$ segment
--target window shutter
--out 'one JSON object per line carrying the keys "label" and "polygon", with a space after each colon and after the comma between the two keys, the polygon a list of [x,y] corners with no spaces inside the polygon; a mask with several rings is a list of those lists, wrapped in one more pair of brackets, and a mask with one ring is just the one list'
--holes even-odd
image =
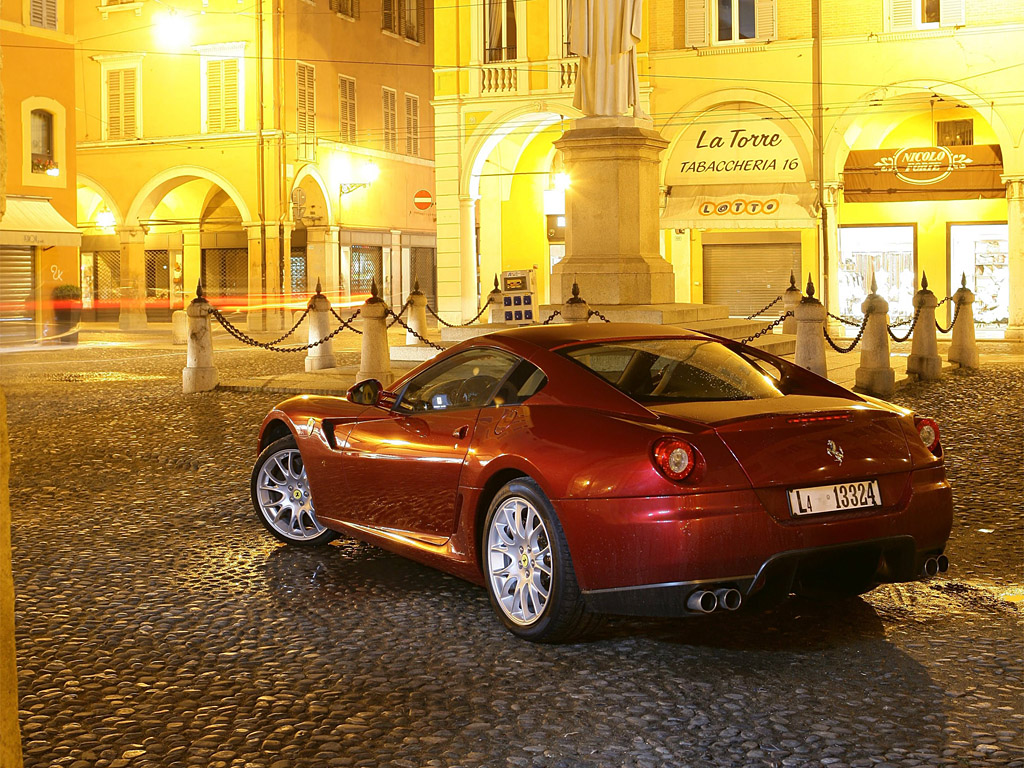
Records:
{"label": "window shutter", "polygon": [[425,42],[425,29],[426,25],[425,20],[425,10],[426,0],[417,0],[417,21],[416,40],[421,43]]}
{"label": "window shutter", "polygon": [[386,88],[382,90],[382,97],[384,132],[384,151],[396,151],[397,115],[396,92]]}
{"label": "window shutter", "polygon": [[352,18],[356,19],[360,18],[359,7],[359,0],[351,0],[351,14]]}
{"label": "window shutter", "polygon": [[138,137],[137,124],[137,101],[136,69],[126,69],[122,71],[122,105],[121,109],[122,129],[122,138],[134,138]]}
{"label": "window shutter", "polygon": [[419,156],[419,102],[418,98],[406,93],[405,100],[406,128],[406,154],[412,156]]}
{"label": "window shutter", "polygon": [[914,29],[913,0],[890,0],[890,31],[897,31]]}
{"label": "window shutter", "polygon": [[45,0],[31,0],[30,7],[30,25],[41,28],[44,27],[44,18],[45,14],[44,7]]}
{"label": "window shutter", "polygon": [[339,76],[339,133],[342,142],[356,144],[356,115],[355,92],[355,79]]}
{"label": "window shutter", "polygon": [[940,0],[940,26],[961,26],[965,25],[965,5],[964,0]]}
{"label": "window shutter", "polygon": [[44,0],[44,28],[56,30],[57,28],[57,0]]}
{"label": "window shutter", "polygon": [[755,13],[755,37],[760,40],[773,40],[777,38],[776,10],[776,0],[756,0]]}
{"label": "window shutter", "polygon": [[207,110],[206,131],[211,133],[224,131],[223,98],[223,60],[209,60],[207,64],[206,70],[207,87],[206,91],[207,97]]}
{"label": "window shutter", "polygon": [[108,70],[106,74],[107,78],[107,138],[112,140],[122,138],[123,132],[122,126],[121,97],[121,80],[122,70]]}
{"label": "window shutter", "polygon": [[684,46],[688,48],[699,47],[704,47],[708,45],[708,0],[685,0],[684,13]]}
{"label": "window shutter", "polygon": [[396,19],[397,23],[394,31],[398,34],[405,36],[406,32],[406,4],[407,0],[393,0],[393,3],[397,17]]}
{"label": "window shutter", "polygon": [[394,27],[394,5],[393,0],[382,0],[381,11],[381,28],[385,30],[393,31]]}
{"label": "window shutter", "polygon": [[238,59],[227,59],[222,61],[223,84],[222,109],[223,120],[222,131],[238,131],[240,126],[238,92]]}

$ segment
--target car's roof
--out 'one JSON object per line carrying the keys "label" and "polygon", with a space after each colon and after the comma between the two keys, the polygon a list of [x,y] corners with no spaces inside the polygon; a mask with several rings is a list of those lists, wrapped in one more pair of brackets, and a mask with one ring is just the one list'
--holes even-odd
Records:
{"label": "car's roof", "polygon": [[675,326],[643,323],[568,323],[514,327],[477,337],[478,340],[497,338],[512,342],[525,342],[547,350],[575,343],[650,337],[664,338],[673,336],[707,338],[704,334]]}

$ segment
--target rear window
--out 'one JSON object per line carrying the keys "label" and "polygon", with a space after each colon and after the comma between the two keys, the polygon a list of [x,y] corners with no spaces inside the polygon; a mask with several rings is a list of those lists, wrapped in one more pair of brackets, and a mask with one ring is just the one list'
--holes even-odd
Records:
{"label": "rear window", "polygon": [[718,342],[695,339],[674,339],[617,340],[615,341],[571,347],[560,352],[595,373],[635,400],[647,403],[762,399],[783,396],[772,379],[747,361]]}

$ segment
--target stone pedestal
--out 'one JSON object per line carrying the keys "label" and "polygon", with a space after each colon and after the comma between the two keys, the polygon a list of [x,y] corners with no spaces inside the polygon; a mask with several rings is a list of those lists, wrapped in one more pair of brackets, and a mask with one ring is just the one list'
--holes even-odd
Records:
{"label": "stone pedestal", "polygon": [[186,310],[177,310],[172,313],[172,344],[177,345],[183,345],[187,343],[188,331],[188,319]]}
{"label": "stone pedestal", "polygon": [[213,363],[213,349],[210,325],[210,305],[204,298],[197,298],[190,303],[186,311],[188,322],[187,357],[186,366],[183,370],[183,392],[187,394],[211,390],[216,387],[218,379],[217,371]]}
{"label": "stone pedestal", "polygon": [[980,360],[976,340],[973,310],[974,294],[965,286],[965,277],[962,286],[953,296],[954,311],[958,312],[951,332],[952,337],[947,356],[949,362],[958,364],[962,367],[979,368]]}
{"label": "stone pedestal", "polygon": [[868,318],[860,344],[861,351],[860,364],[855,373],[855,386],[860,390],[875,395],[886,397],[892,395],[895,390],[895,373],[890,364],[890,348],[888,330],[888,304],[885,299],[875,293],[875,285],[872,279],[872,293],[867,296],[861,306],[862,311]]}
{"label": "stone pedestal", "polygon": [[784,291],[782,300],[783,306],[783,312],[793,312],[794,314],[784,319],[782,326],[782,333],[787,334],[795,334],[797,331],[797,323],[795,315],[795,311],[803,297],[802,293],[795,283],[795,277],[791,271],[790,286]]}
{"label": "stone pedestal", "polygon": [[[426,337],[426,319],[427,297],[419,290],[418,281],[415,288],[408,297],[409,306],[408,317],[408,326],[421,336]],[[407,330],[406,335],[406,345],[424,345],[424,342],[413,333]]]}
{"label": "stone pedestal", "polygon": [[807,295],[797,306],[795,313],[797,324],[795,359],[796,364],[821,376],[827,376],[827,364],[825,352],[824,326],[827,316],[827,311],[820,301],[814,298],[814,286],[808,281]]}
{"label": "stone pedestal", "polygon": [[[329,300],[320,292],[321,286],[318,281],[316,294],[310,298],[308,305],[308,344],[316,343],[329,336],[332,331],[330,310],[331,306]],[[304,367],[307,372],[328,369],[336,367],[332,341],[328,340],[308,349]]]}
{"label": "stone pedestal", "polygon": [[390,366],[390,356],[387,333],[387,305],[375,295],[375,285],[371,297],[363,305],[360,316],[363,321],[360,366],[356,376],[356,383],[368,379],[377,379],[386,387],[392,383],[394,376]]}
{"label": "stone pedestal", "polygon": [[600,305],[671,303],[674,299],[674,277],[671,265],[659,255],[659,157],[668,144],[652,127],[650,122],[629,117],[593,117],[580,119],[554,144],[562,153],[572,183],[566,193],[566,257],[552,269],[551,296],[567,296],[576,280],[591,303]]}
{"label": "stone pedestal", "polygon": [[915,294],[913,301],[915,311],[920,310],[913,332],[911,353],[907,361],[907,373],[916,375],[923,380],[936,380],[941,376],[942,360],[938,353],[935,321],[936,297],[927,287],[927,277],[922,277],[922,289]]}

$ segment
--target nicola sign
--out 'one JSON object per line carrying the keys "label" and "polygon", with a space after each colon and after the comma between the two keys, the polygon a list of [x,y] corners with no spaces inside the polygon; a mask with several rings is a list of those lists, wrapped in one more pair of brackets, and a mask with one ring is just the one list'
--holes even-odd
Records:
{"label": "nicola sign", "polygon": [[936,184],[944,180],[955,170],[965,169],[974,161],[963,152],[955,153],[946,147],[930,147],[926,148],[904,148],[891,155],[880,158],[874,165],[882,171],[891,171],[903,182],[915,185],[925,185]]}

